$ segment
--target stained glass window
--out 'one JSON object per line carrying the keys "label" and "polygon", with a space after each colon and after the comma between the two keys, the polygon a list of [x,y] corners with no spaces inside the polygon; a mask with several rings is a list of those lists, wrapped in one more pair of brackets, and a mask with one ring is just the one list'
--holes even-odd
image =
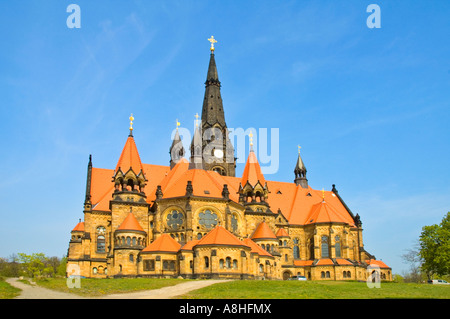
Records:
{"label": "stained glass window", "polygon": [[335,253],[336,257],[341,257],[341,251],[340,238],[341,237],[337,236],[335,238]]}
{"label": "stained glass window", "polygon": [[238,221],[236,215],[233,214],[231,218],[231,227],[233,232],[236,233],[237,233],[238,229]]}
{"label": "stained glass window", "polygon": [[322,236],[321,240],[322,244],[322,258],[327,258],[329,257],[328,238],[327,236]]}
{"label": "stained glass window", "polygon": [[172,210],[167,216],[166,220],[167,222],[167,224],[171,229],[176,230],[180,228],[183,225],[184,221],[184,215],[176,210]]}
{"label": "stained glass window", "polygon": [[214,227],[218,224],[218,217],[216,213],[214,213],[207,209],[208,210],[202,211],[204,212],[199,213],[199,224],[206,228],[206,229],[210,229]]}

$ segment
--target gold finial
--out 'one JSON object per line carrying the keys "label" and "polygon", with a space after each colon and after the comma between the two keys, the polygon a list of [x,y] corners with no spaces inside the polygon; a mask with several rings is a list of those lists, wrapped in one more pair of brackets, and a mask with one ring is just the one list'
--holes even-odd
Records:
{"label": "gold finial", "polygon": [[298,145],[298,152],[300,155],[300,151],[301,147],[302,146]]}
{"label": "gold finial", "polygon": [[196,127],[198,127],[198,120],[199,116],[197,112],[195,116],[196,120],[195,121]]}
{"label": "gold finial", "polygon": [[179,123],[178,119],[176,119],[176,129],[178,130],[179,125],[180,127],[180,121]]}
{"label": "gold finial", "polygon": [[253,146],[253,136],[252,131],[250,131],[249,136],[250,142],[250,146]]}
{"label": "gold finial", "polygon": [[214,52],[215,48],[214,47],[214,43],[218,43],[217,42],[214,38],[214,36],[210,36],[212,37],[207,40],[211,43],[211,49],[210,47],[211,52]]}
{"label": "gold finial", "polygon": [[323,201],[325,201],[325,192],[323,187],[322,192]]}
{"label": "gold finial", "polygon": [[133,129],[132,125],[133,125],[134,118],[132,112],[130,118],[129,116],[130,124],[130,133],[131,133]]}

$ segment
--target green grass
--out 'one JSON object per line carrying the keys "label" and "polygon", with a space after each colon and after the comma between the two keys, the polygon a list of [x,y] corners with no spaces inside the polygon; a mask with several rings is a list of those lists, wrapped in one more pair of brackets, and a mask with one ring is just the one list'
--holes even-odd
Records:
{"label": "green grass", "polygon": [[52,278],[48,279],[39,280],[35,283],[40,286],[45,288],[57,290],[62,292],[71,293],[87,297],[93,297],[102,296],[110,294],[135,292],[143,290],[148,290],[157,289],[182,283],[187,281],[183,279],[163,279],[141,278],[104,279],[81,279],[80,284],[80,288],[68,288],[66,278]]}
{"label": "green grass", "polygon": [[0,277],[0,299],[11,299],[19,295],[21,291],[21,290],[12,286],[5,281],[4,278]]}
{"label": "green grass", "polygon": [[444,286],[424,284],[388,283],[381,283],[381,288],[368,288],[365,282],[310,281],[306,282],[292,281],[233,281],[224,283],[217,284],[190,292],[179,298],[194,299],[368,299],[391,298],[399,298],[403,299],[410,298],[431,298],[435,299],[439,298],[450,299],[450,286]]}

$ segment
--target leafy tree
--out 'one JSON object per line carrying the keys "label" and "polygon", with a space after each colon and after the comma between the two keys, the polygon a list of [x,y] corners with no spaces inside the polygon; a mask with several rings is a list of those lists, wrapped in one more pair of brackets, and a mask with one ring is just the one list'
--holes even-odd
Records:
{"label": "leafy tree", "polygon": [[24,268],[25,272],[27,273],[29,277],[33,278],[35,277],[39,277],[52,274],[53,273],[53,269],[52,265],[48,262],[48,258],[42,253],[35,253],[28,255],[23,253],[19,253],[19,260]]}
{"label": "leafy tree", "polygon": [[419,255],[423,262],[421,268],[427,275],[428,279],[432,279],[434,275],[442,276],[450,274],[450,213],[449,211],[440,224],[437,224],[429,226],[425,226],[422,228],[422,232],[419,239],[420,249]]}

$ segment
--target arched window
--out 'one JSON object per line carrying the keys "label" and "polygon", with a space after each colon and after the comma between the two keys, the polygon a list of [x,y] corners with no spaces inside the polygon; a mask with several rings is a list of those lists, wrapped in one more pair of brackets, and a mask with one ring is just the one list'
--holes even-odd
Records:
{"label": "arched window", "polygon": [[137,243],[136,238],[137,237],[133,237],[132,241],[132,245],[135,246],[136,246]]}
{"label": "arched window", "polygon": [[260,264],[259,266],[259,270],[262,274],[264,271],[264,269],[263,264]]}
{"label": "arched window", "polygon": [[296,245],[293,247],[293,251],[294,259],[298,259],[300,258],[300,254],[298,245]]}
{"label": "arched window", "polygon": [[219,265],[220,269],[223,269],[224,267],[224,260],[222,259],[219,260]]}
{"label": "arched window", "polygon": [[329,256],[329,250],[328,237],[326,236],[322,236],[321,241],[321,246],[322,250],[321,255],[322,258],[328,258]]}
{"label": "arched window", "polygon": [[234,213],[231,217],[231,228],[232,232],[237,233],[238,229],[238,222],[237,218],[235,214]]}
{"label": "arched window", "polygon": [[131,244],[131,239],[132,238],[128,237],[126,239],[126,243],[129,247]]}
{"label": "arched window", "polygon": [[106,231],[105,227],[101,226],[100,226],[96,228],[97,238],[97,252],[99,253],[103,253],[107,251],[105,249],[106,245],[105,239]]}
{"label": "arched window", "polygon": [[97,268],[95,266],[93,269],[93,274],[97,274],[98,272]]}
{"label": "arched window", "polygon": [[315,252],[314,245],[312,242],[309,247],[310,257],[311,260],[315,259]]}
{"label": "arched window", "polygon": [[325,278],[325,273],[323,270],[321,273],[321,278]]}
{"label": "arched window", "polygon": [[326,271],[326,278],[330,278],[330,272],[328,271]]}
{"label": "arched window", "polygon": [[202,237],[202,234],[200,233],[197,234],[197,238],[199,241]]}
{"label": "arched window", "polygon": [[209,268],[209,258],[205,256],[204,258],[204,262],[205,268]]}
{"label": "arched window", "polygon": [[233,269],[237,269],[238,267],[238,263],[236,259],[234,259],[233,262]]}
{"label": "arched window", "polygon": [[340,236],[336,236],[335,239],[335,253],[336,257],[341,257],[341,251]]}
{"label": "arched window", "polygon": [[230,257],[226,257],[226,268],[229,269],[231,268],[231,258]]}
{"label": "arched window", "polygon": [[134,262],[134,258],[133,254],[130,254],[129,256],[129,260],[130,262]]}

